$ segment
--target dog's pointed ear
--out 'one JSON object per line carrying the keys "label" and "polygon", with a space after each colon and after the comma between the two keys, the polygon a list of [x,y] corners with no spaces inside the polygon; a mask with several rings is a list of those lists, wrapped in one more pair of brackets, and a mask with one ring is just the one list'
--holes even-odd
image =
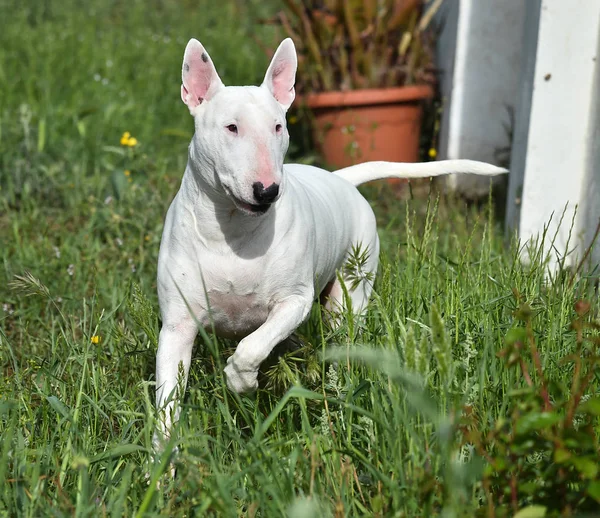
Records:
{"label": "dog's pointed ear", "polygon": [[266,73],[262,86],[267,88],[279,103],[287,110],[292,103],[295,97],[294,85],[297,66],[297,57],[295,47],[291,38],[286,38],[279,46],[274,55]]}
{"label": "dog's pointed ear", "polygon": [[204,101],[208,101],[224,85],[218,75],[210,57],[200,42],[195,39],[191,39],[188,43],[185,50],[182,71],[182,77],[181,96],[183,101],[188,107],[192,115],[194,109]]}

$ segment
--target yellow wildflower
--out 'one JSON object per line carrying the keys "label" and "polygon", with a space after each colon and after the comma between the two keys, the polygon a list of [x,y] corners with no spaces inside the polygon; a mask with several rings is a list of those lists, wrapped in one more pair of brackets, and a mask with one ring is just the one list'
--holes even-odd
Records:
{"label": "yellow wildflower", "polygon": [[120,144],[123,146],[130,147],[135,147],[138,143],[137,139],[136,138],[131,136],[130,132],[124,132],[120,140]]}
{"label": "yellow wildflower", "polygon": [[91,337],[91,343],[96,344],[100,343],[101,339],[102,338],[98,335],[95,335]]}
{"label": "yellow wildflower", "polygon": [[294,115],[293,115],[289,117],[289,123],[292,124],[296,124],[298,121],[298,117]]}
{"label": "yellow wildflower", "polygon": [[433,147],[429,149],[428,154],[430,158],[435,159],[437,156],[437,150]]}
{"label": "yellow wildflower", "polygon": [[131,174],[130,170],[125,170],[124,173],[125,176],[128,177],[131,175]]}

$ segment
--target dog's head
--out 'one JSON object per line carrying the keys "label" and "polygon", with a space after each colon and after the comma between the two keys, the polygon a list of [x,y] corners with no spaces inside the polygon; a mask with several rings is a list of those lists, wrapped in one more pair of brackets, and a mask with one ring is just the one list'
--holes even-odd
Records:
{"label": "dog's head", "polygon": [[194,153],[206,168],[211,168],[217,178],[207,178],[208,182],[213,182],[229,196],[239,210],[252,215],[264,214],[281,195],[282,189],[283,160],[289,143],[285,114],[295,97],[294,87],[297,59],[293,41],[288,38],[281,43],[274,55],[261,87],[225,87],[219,77],[210,57],[200,42],[194,39],[190,40],[186,48],[183,62],[181,96],[195,120]]}

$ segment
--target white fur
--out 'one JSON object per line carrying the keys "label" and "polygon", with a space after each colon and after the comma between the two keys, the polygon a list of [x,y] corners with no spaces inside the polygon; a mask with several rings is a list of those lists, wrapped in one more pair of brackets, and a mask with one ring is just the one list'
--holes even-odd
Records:
{"label": "white fur", "polygon": [[[167,213],[158,261],[158,291],[162,322],[156,361],[157,407],[165,411],[162,432],[167,433],[177,414],[170,396],[175,396],[180,363],[186,383],[197,326],[240,341],[234,354],[228,359],[225,371],[229,388],[237,392],[256,390],[258,367],[276,345],[285,339],[307,318],[314,300],[326,287],[329,297],[326,307],[333,309],[343,306],[342,286],[337,278],[353,246],[358,245],[369,254],[363,271],[375,273],[378,265],[379,244],[374,213],[354,185],[377,178],[433,176],[457,171],[493,175],[505,171],[492,165],[469,161],[450,161],[421,164],[367,163],[341,170],[334,174],[312,166],[282,164],[289,143],[284,114],[293,100],[296,59],[294,45],[289,38],[278,47],[261,87],[224,87],[206,51],[198,41],[191,40],[184,55],[182,98],[195,118],[195,135],[189,147],[189,156],[181,187]],[[251,205],[255,204],[253,185],[259,181],[265,186],[279,184],[279,194],[264,214],[254,214]],[[372,286],[368,279],[353,287],[347,282],[353,312],[360,313],[368,302]]]}

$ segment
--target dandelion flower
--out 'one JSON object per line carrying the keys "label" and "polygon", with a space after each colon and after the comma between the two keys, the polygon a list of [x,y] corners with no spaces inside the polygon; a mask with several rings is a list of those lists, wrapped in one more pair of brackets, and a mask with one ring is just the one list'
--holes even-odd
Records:
{"label": "dandelion flower", "polygon": [[120,140],[120,144],[123,146],[128,147],[134,147],[138,144],[138,140],[134,137],[131,136],[130,132],[124,132]]}
{"label": "dandelion flower", "polygon": [[129,177],[131,175],[131,171],[129,170],[125,170],[124,173],[125,176]]}
{"label": "dandelion flower", "polygon": [[98,335],[95,335],[91,337],[91,343],[96,344],[100,343],[101,339],[102,338]]}

